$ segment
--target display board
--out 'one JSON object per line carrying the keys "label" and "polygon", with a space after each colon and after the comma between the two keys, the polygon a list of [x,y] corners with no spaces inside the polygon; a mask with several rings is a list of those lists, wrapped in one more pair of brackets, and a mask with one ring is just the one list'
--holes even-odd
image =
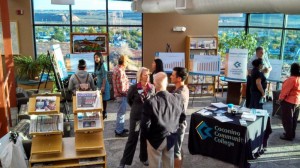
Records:
{"label": "display board", "polygon": [[86,62],[87,72],[92,73],[94,72],[94,66],[95,68],[94,59],[94,53],[80,53],[76,54],[70,54],[70,60],[71,68],[71,72],[75,73],[78,69],[78,62],[80,59],[84,59]]}
{"label": "display board", "polygon": [[161,59],[163,63],[164,71],[167,73],[172,73],[174,67],[185,67],[185,53],[175,52],[157,52],[156,55],[156,57]]}
{"label": "display board", "polygon": [[209,75],[213,76],[220,75],[220,56],[216,55],[191,55],[190,57],[191,63],[191,67],[192,69],[190,73],[192,75]]}
{"label": "display board", "polygon": [[67,69],[65,64],[63,55],[61,49],[60,45],[58,44],[54,44],[56,45],[52,45],[51,47],[53,51],[54,55],[54,63],[56,68],[57,66],[57,72],[59,73],[61,81],[62,80],[66,79],[68,78],[68,74]]}
{"label": "display board", "polygon": [[272,71],[271,71],[269,76],[268,79],[268,80],[273,81],[277,81],[275,82],[283,81],[281,80],[282,68],[283,64],[282,60],[274,59],[270,59],[269,61],[272,67]]}
{"label": "display board", "polygon": [[225,74],[226,80],[231,80],[246,81],[247,71],[248,49],[229,49],[229,53],[226,56],[225,70]]}

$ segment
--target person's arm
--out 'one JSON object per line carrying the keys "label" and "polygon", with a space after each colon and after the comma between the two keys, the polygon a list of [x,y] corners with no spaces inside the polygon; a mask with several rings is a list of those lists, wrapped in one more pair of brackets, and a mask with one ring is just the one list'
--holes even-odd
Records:
{"label": "person's arm", "polygon": [[263,69],[264,72],[265,73],[269,73],[272,69],[272,67],[269,61],[268,56],[266,56],[264,57],[265,63],[266,64],[264,70]]}
{"label": "person's arm", "polygon": [[121,79],[121,72],[122,71],[118,70],[115,75],[115,80],[114,78],[115,84],[115,88],[119,94],[120,94],[124,93],[122,91],[123,86],[121,85],[123,85]]}
{"label": "person's arm", "polygon": [[265,95],[265,93],[262,86],[261,82],[261,78],[257,78],[256,81],[256,85],[259,91],[261,92],[263,98]]}
{"label": "person's arm", "polygon": [[151,111],[152,107],[149,101],[146,101],[143,106],[143,110],[141,120],[141,136],[146,137],[151,125]]}
{"label": "person's arm", "polygon": [[256,56],[255,55],[248,61],[247,66],[248,75],[251,75],[253,67],[252,63]]}
{"label": "person's arm", "polygon": [[96,90],[96,88],[93,77],[91,74],[88,74],[89,76],[90,85],[92,90]]}
{"label": "person's arm", "polygon": [[102,68],[103,78],[102,82],[101,91],[102,92],[104,93],[105,89],[105,87],[107,79],[107,68],[105,63],[103,63]]}
{"label": "person's arm", "polygon": [[294,79],[290,77],[289,79],[288,77],[288,79],[284,81],[281,92],[279,96],[279,100],[283,100],[287,97],[294,86],[295,79]]}
{"label": "person's arm", "polygon": [[136,90],[135,87],[136,89],[135,85],[131,85],[133,86],[130,86],[127,96],[127,101],[130,107],[132,106],[134,99],[134,94]]}
{"label": "person's arm", "polygon": [[68,89],[69,91],[73,91],[74,87],[73,81],[74,77],[74,75],[72,75],[69,80]]}

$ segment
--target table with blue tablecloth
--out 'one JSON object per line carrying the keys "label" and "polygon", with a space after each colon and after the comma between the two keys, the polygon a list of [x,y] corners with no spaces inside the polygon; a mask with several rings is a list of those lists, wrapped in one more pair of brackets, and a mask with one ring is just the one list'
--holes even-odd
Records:
{"label": "table with blue tablecloth", "polygon": [[231,114],[225,113],[224,115],[232,119],[234,121],[226,122],[221,122],[213,117],[217,114],[215,114],[204,116],[196,112],[191,115],[188,145],[189,151],[192,155],[199,154],[212,157],[226,162],[231,163],[240,167],[247,167],[247,160],[256,158],[260,154],[262,154],[267,144],[267,140],[271,132],[270,119],[268,115],[262,116],[258,116],[254,122],[247,121],[247,125],[244,126],[240,124],[241,115],[232,116]]}

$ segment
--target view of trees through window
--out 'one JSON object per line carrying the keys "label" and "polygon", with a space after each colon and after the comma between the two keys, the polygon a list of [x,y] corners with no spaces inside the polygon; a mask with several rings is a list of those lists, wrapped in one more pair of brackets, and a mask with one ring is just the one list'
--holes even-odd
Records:
{"label": "view of trees through window", "polygon": [[267,47],[265,47],[266,53],[270,59],[279,59],[283,60],[283,66],[288,68],[291,63],[300,61],[300,15],[269,14],[243,14],[243,15],[232,17],[224,16],[220,15],[219,20],[219,29],[218,33],[220,38],[224,34],[231,37],[244,32],[251,34],[255,34],[257,41],[257,46],[267,43]]}
{"label": "view of trees through window", "polygon": [[74,5],[57,5],[51,4],[51,0],[32,0],[33,8],[34,31],[35,37],[35,47],[37,55],[43,54],[50,50],[53,44],[60,44],[64,56],[70,53],[70,35],[72,32],[81,33],[109,33],[109,69],[111,69],[117,64],[116,60],[120,54],[127,54],[131,60],[128,69],[135,70],[142,66],[142,14],[131,11],[131,1],[113,0],[76,0]]}

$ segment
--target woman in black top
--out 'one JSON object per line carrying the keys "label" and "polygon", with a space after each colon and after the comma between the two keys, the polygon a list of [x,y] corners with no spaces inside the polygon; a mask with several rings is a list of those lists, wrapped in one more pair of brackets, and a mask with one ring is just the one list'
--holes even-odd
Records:
{"label": "woman in black top", "polygon": [[263,65],[263,60],[261,59],[257,59],[252,62],[253,67],[254,67],[251,74],[251,80],[252,78],[251,84],[252,82],[251,89],[251,95],[250,108],[261,109],[262,109],[263,104],[265,99],[265,90],[267,86],[266,78],[262,72],[261,72]]}
{"label": "woman in black top", "polygon": [[152,66],[152,70],[153,70],[150,76],[150,83],[153,84],[153,78],[154,80],[153,76],[157,73],[160,72],[164,72],[163,65],[163,63],[161,59],[157,58],[153,61]]}

